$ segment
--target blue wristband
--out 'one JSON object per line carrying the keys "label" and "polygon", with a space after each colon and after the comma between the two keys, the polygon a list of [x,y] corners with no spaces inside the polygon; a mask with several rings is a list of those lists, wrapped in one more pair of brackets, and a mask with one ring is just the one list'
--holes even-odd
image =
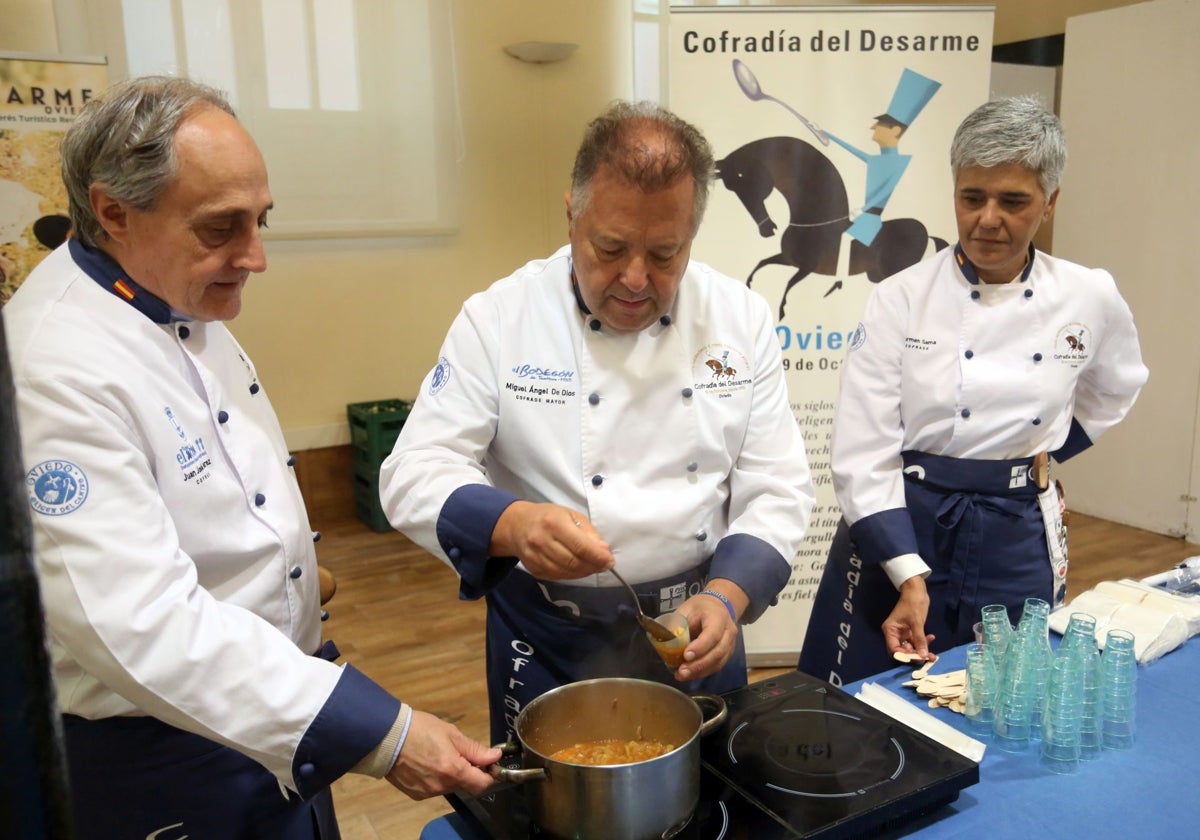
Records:
{"label": "blue wristband", "polygon": [[738,620],[734,606],[728,597],[717,591],[709,589],[705,589],[699,594],[708,595],[716,598],[724,604],[728,611],[733,622],[737,624]]}

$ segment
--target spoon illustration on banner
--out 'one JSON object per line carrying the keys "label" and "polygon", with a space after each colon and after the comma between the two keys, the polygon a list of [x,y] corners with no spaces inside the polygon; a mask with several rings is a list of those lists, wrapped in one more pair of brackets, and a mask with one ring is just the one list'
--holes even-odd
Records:
{"label": "spoon illustration on banner", "polygon": [[824,145],[828,146],[830,141],[827,135],[817,126],[786,103],[779,99],[764,92],[757,78],[745,63],[737,59],[733,59],[733,66],[734,74],[739,86],[745,95],[752,101],[770,101],[780,105],[800,120],[817,138]]}

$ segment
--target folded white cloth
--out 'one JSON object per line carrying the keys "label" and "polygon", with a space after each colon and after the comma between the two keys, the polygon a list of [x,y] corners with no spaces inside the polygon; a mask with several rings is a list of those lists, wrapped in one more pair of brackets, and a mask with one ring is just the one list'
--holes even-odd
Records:
{"label": "folded white cloth", "polygon": [[1126,579],[1118,581],[1106,581],[1072,599],[1069,603],[1053,612],[1050,617],[1050,629],[1062,636],[1065,632],[1072,612],[1087,613],[1096,619],[1096,640],[1102,649],[1109,630],[1117,628],[1128,630],[1135,636],[1135,655],[1140,664],[1148,664],[1182,644],[1189,636],[1200,632],[1200,606],[1194,599],[1171,595],[1141,582]]}

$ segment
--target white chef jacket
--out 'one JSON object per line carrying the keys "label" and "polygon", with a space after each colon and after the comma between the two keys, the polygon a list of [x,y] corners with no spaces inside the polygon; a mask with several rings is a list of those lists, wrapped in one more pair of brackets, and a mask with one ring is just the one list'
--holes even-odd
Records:
{"label": "white chef jacket", "polygon": [[[85,274],[73,257],[87,258],[77,241],[56,249],[36,268],[3,310],[17,401],[38,565],[60,711],[92,719],[145,714],[236,749],[259,761],[287,787],[307,795],[339,776],[381,742],[401,705],[359,673],[312,656],[321,645],[319,591],[313,534],[278,423],[251,361],[223,324],[194,321],[156,322]],[[326,708],[353,709],[348,719],[313,721]]]}
{"label": "white chef jacket", "polygon": [[[1060,461],[1085,448],[1125,417],[1147,379],[1132,315],[1110,274],[1031,250],[1031,260],[1022,276],[1007,284],[983,284],[958,249],[948,249],[883,281],[872,292],[843,368],[831,453],[835,494],[851,527],[873,515],[906,507],[900,452],[910,450],[958,458],[1002,460],[1024,458],[1049,450]],[[905,561],[907,570],[887,569],[893,583],[924,570]],[[893,562],[900,549],[886,557],[863,558],[871,562]]]}
{"label": "white chef jacket", "polygon": [[[791,561],[804,535],[814,499],[801,432],[790,410],[773,321],[766,301],[737,282],[695,261],[688,264],[670,314],[640,333],[613,333],[587,312],[573,290],[569,245],[547,259],[534,261],[467,301],[448,333],[436,368],[428,375],[394,449],[380,469],[381,498],[392,525],[463,573],[467,561],[484,562],[495,519],[514,498],[559,504],[584,512],[613,550],[619,570],[632,583],[662,578],[713,559],[712,576],[731,578],[752,597],[746,621],[761,613],[787,581]],[[478,507],[455,505],[455,491],[481,486],[497,500],[488,516],[478,517]],[[737,556],[724,561],[718,544],[733,534],[754,538],[734,540]],[[573,583],[603,587],[619,585],[609,573]],[[770,584],[756,583],[763,561],[771,565]],[[463,591],[477,597],[488,583],[477,581]],[[746,558],[744,548],[758,545],[758,558]]]}

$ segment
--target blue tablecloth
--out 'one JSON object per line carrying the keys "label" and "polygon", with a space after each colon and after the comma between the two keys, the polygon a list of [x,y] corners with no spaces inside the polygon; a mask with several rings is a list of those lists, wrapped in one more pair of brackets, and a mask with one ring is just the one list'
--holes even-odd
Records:
{"label": "blue tablecloth", "polygon": [[[1121,837],[1137,840],[1200,837],[1200,804],[1197,799],[1200,768],[1200,639],[1193,639],[1157,661],[1138,669],[1136,745],[1129,751],[1104,751],[1099,760],[1083,763],[1075,774],[1058,775],[1041,767],[1036,744],[1020,755],[1001,752],[986,738],[979,737],[988,747],[980,768],[980,783],[965,789],[953,804],[903,826],[895,837],[1030,840],[1041,837],[1097,839]],[[909,679],[913,668],[900,668],[866,679],[912,701],[955,728],[970,733],[963,716],[945,709],[927,710],[925,700],[900,684]],[[452,814],[427,824],[420,840],[481,840],[458,815]],[[935,673],[963,668],[966,650],[960,648],[947,652],[931,670]],[[860,688],[860,682],[844,687],[851,695]]]}
{"label": "blue tablecloth", "polygon": [[[1022,754],[1005,753],[994,746],[987,737],[973,736],[989,745],[980,768],[980,783],[964,789],[955,803],[906,826],[899,836],[927,838],[973,838],[1025,840],[1044,836],[1064,838],[1173,838],[1200,837],[1200,806],[1195,797],[1200,774],[1200,658],[1200,640],[1193,640],[1153,663],[1138,669],[1136,741],[1132,751],[1104,751],[1097,760],[1082,763],[1075,774],[1057,775],[1040,766],[1038,743]],[[925,700],[900,684],[911,677],[911,668],[898,668],[868,680],[924,706]],[[953,670],[964,667],[964,647],[946,653],[932,671]],[[963,732],[970,732],[964,717],[946,709],[926,710]],[[854,694],[861,685],[857,683],[845,687]]]}

